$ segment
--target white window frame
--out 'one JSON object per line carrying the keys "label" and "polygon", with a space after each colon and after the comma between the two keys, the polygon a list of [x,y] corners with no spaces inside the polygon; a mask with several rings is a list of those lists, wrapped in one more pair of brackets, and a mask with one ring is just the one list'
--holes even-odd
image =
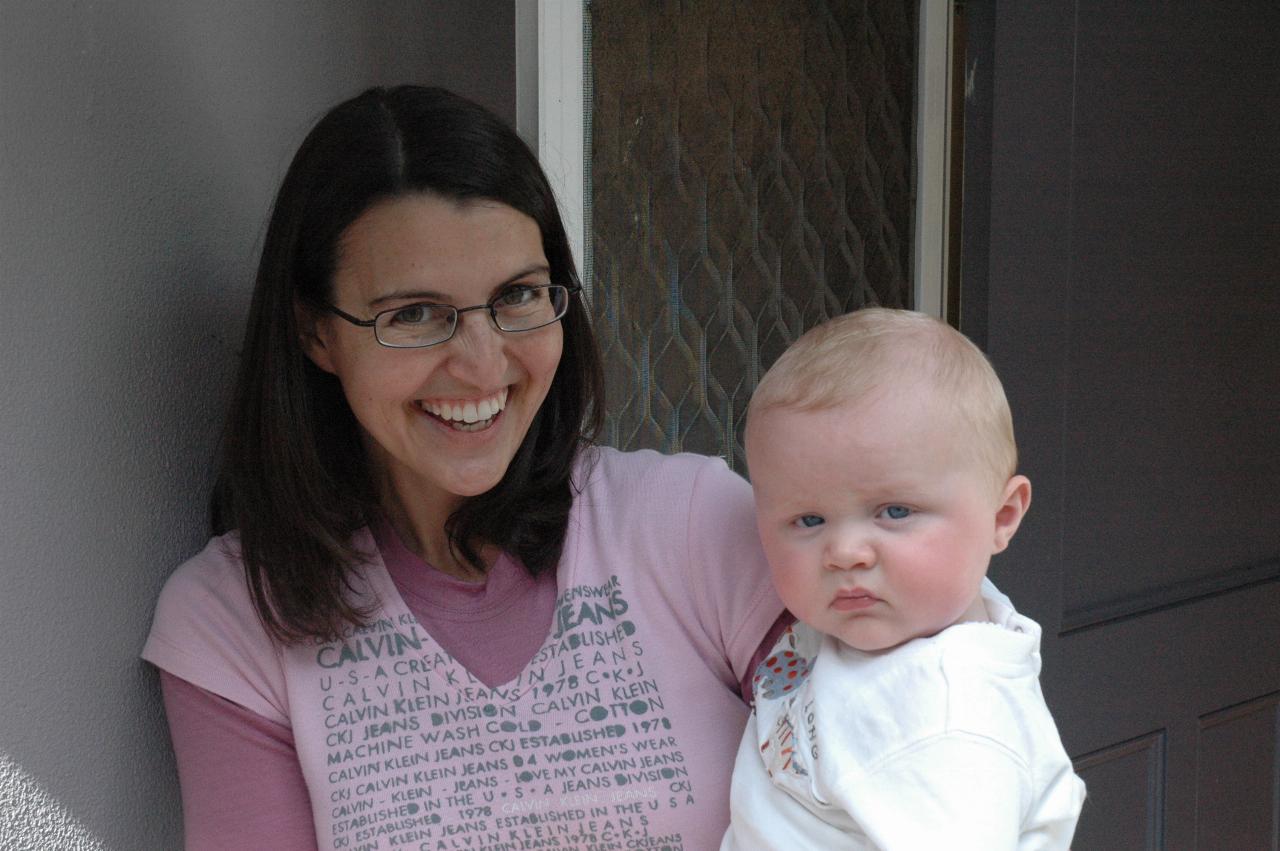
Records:
{"label": "white window frame", "polygon": [[555,193],[576,265],[582,275],[587,296],[591,295],[591,283],[584,267],[586,206],[584,126],[584,5],[582,0],[516,0],[517,129],[536,152]]}

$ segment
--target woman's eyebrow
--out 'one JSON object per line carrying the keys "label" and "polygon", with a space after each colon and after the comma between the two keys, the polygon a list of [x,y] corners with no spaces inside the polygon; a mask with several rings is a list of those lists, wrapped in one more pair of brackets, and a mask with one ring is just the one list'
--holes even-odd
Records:
{"label": "woman's eyebrow", "polygon": [[[401,289],[382,294],[369,302],[369,308],[375,308],[384,303],[408,299],[446,303],[450,302],[447,295],[437,291],[413,289]],[[542,273],[549,275],[550,271],[549,265],[544,263],[538,263],[529,266],[513,274],[493,287],[491,292],[495,293],[506,286],[530,275]]]}
{"label": "woman's eyebrow", "polygon": [[545,263],[536,263],[508,277],[506,280],[494,287],[493,291],[495,292],[505,286],[517,281],[530,275],[542,273],[549,275],[550,271],[549,265]]}
{"label": "woman's eyebrow", "polygon": [[446,296],[440,292],[425,290],[395,290],[379,296],[369,302],[369,307],[375,308],[384,303],[409,299],[420,301],[442,302],[446,300]]}

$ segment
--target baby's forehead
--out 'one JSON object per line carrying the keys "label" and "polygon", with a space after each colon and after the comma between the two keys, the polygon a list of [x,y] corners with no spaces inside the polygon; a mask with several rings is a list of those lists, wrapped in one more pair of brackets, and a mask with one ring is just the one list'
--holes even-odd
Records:
{"label": "baby's forehead", "polygon": [[[861,465],[885,468],[926,455],[940,468],[970,470],[984,476],[990,475],[992,439],[976,421],[944,394],[930,392],[928,385],[905,385],[882,386],[864,394],[828,398],[817,403],[778,403],[756,412],[745,433],[748,462],[766,456],[793,455],[789,448],[798,443],[808,443],[812,451],[804,454],[809,459],[820,458],[823,465]],[[777,471],[791,475],[804,475],[803,471]]]}
{"label": "baby's forehead", "polygon": [[912,425],[950,422],[963,416],[955,388],[946,386],[936,375],[925,369],[904,367],[869,380],[832,385],[823,393],[788,401],[781,401],[771,407],[776,411],[800,415],[811,414],[824,415],[834,412],[850,416],[886,414],[905,428]]}

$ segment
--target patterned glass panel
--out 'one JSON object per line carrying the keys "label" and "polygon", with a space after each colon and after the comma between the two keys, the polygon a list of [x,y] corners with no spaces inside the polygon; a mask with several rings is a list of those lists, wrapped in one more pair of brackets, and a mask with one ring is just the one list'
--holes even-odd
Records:
{"label": "patterned glass panel", "polygon": [[741,428],[747,400],[763,370],[804,330],[822,320],[870,304],[910,306],[915,3],[886,0],[768,0],[657,2],[594,0],[589,4],[591,68],[591,188],[593,316],[604,349],[609,398],[605,441],[616,446],[719,454],[742,470]]}

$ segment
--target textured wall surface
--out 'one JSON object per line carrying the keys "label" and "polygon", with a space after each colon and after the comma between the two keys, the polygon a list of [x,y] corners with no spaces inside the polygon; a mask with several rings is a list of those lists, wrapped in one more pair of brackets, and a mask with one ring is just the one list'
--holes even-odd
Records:
{"label": "textured wall surface", "polygon": [[741,467],[741,417],[762,370],[807,327],[866,304],[907,306],[910,298],[915,3],[904,0],[690,0],[643,3],[596,0],[591,4],[593,307],[605,354],[610,396],[606,440],[615,445],[718,453]]}
{"label": "textured wall surface", "polygon": [[0,849],[171,849],[181,846],[176,783],[153,672],[138,660],[157,590],[172,568],[202,545],[213,448],[270,199],[295,146],[322,109],[374,82],[435,82],[475,97],[514,121],[513,10],[510,0],[403,0],[399,2],[139,0],[126,3],[0,0],[0,450],[0,742]]}

